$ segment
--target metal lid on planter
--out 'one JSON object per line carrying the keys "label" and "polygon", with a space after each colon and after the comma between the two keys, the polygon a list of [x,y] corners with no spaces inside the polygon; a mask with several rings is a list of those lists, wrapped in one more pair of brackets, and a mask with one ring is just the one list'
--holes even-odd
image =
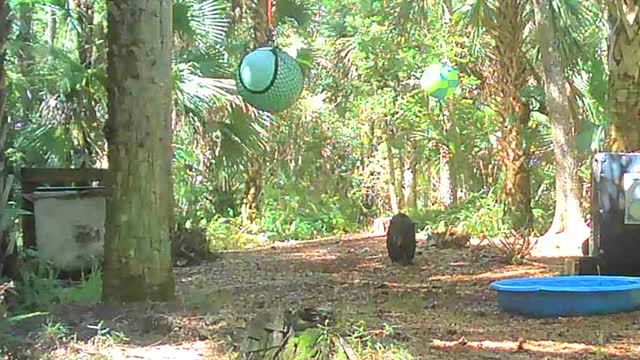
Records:
{"label": "metal lid on planter", "polygon": [[52,198],[69,200],[74,199],[90,197],[104,197],[108,195],[109,191],[109,187],[103,186],[76,186],[72,187],[37,187],[31,196],[33,201],[35,201],[47,198]]}

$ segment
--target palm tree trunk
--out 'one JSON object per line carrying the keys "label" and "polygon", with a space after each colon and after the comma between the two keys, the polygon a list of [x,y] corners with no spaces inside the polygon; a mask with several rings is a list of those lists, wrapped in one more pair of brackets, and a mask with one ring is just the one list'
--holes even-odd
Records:
{"label": "palm tree trunk", "polygon": [[515,116],[513,122],[505,126],[503,132],[503,138],[499,149],[501,164],[505,173],[502,197],[505,219],[514,230],[525,233],[532,229],[533,222],[533,215],[531,207],[531,190],[529,166],[529,155],[528,150],[524,143],[525,132],[528,127],[530,116],[530,110],[528,104],[522,103],[517,94],[512,94],[510,106]]}
{"label": "palm tree trunk", "polygon": [[584,221],[580,206],[581,186],[578,170],[579,159],[575,143],[576,118],[571,110],[570,95],[570,87],[565,77],[559,51],[555,44],[556,33],[551,14],[551,5],[548,0],[534,0],[534,9],[537,26],[537,32],[545,78],[545,85],[546,101],[548,109],[555,152],[556,178],[556,190],[555,213],[553,222],[546,235],[553,235],[564,231],[568,233],[578,231],[580,236],[572,236],[571,240],[576,242],[577,249],[590,232]]}
{"label": "palm tree trunk", "polygon": [[612,151],[623,152],[640,150],[640,65],[640,15],[640,0],[612,0],[607,3],[610,29],[608,46],[609,56],[609,97],[611,113],[610,118],[610,146]]}
{"label": "palm tree trunk", "polygon": [[254,224],[257,218],[257,214],[259,210],[259,198],[261,191],[261,183],[262,167],[259,161],[254,159],[249,166],[247,170],[247,174],[245,180],[244,198],[241,210],[242,214],[242,220],[244,225]]}
{"label": "palm tree trunk", "polygon": [[524,36],[527,24],[526,13],[527,2],[523,0],[501,0],[495,10],[496,26],[489,31],[495,42],[494,55],[494,62],[495,81],[493,85],[494,105],[503,122],[502,137],[498,144],[499,156],[505,175],[503,186],[502,198],[505,219],[511,228],[523,234],[528,234],[533,225],[533,215],[531,207],[531,190],[529,164],[529,150],[525,139],[530,119],[530,109],[528,103],[520,97],[521,90],[526,86],[529,76],[527,56],[524,50]]}
{"label": "palm tree trunk", "polygon": [[[245,179],[244,197],[241,209],[241,215],[244,225],[254,224],[257,218],[257,214],[259,210],[259,201],[262,188],[261,184],[262,178],[264,156],[258,155],[250,159],[247,169],[247,173]],[[253,11],[254,29],[254,47],[265,45],[268,26],[267,12],[268,0],[257,0]]]}

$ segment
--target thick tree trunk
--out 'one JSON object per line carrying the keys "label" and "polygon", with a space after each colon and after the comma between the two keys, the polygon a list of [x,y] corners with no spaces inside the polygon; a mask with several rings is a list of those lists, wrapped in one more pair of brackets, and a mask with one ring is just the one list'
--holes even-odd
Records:
{"label": "thick tree trunk", "polygon": [[[243,222],[246,225],[253,224],[257,218],[257,214],[259,210],[259,201],[262,188],[261,184],[262,182],[263,165],[264,156],[254,156],[249,162],[245,179],[245,184],[243,204],[241,209]],[[264,45],[267,39],[266,35],[268,27],[267,16],[266,12],[268,3],[267,0],[256,0],[255,7],[253,12],[254,24],[254,46],[256,47]]]}
{"label": "thick tree trunk", "polygon": [[162,301],[172,299],[175,293],[175,282],[171,264],[170,234],[173,205],[173,196],[171,175],[171,103],[172,95],[171,58],[172,36],[172,0],[130,0],[126,2],[108,0],[109,37],[108,76],[109,116],[105,131],[109,149],[108,156],[113,189],[108,204],[106,224],[103,299],[108,302]]}
{"label": "thick tree trunk", "polygon": [[610,29],[608,45],[609,55],[609,83],[610,119],[611,150],[619,152],[635,151],[640,149],[640,18],[640,0],[610,0],[608,4],[609,21]]}
{"label": "thick tree trunk", "polygon": [[528,129],[530,118],[530,109],[528,103],[520,97],[520,93],[527,83],[529,76],[527,56],[524,50],[524,35],[527,24],[526,15],[527,2],[523,0],[501,0],[496,9],[495,15],[496,25],[490,32],[495,41],[494,60],[495,82],[493,86],[495,106],[497,112],[503,120],[502,137],[499,142],[499,155],[505,176],[503,187],[502,198],[505,219],[512,228],[525,236],[529,233],[533,225],[533,215],[531,207],[531,190],[529,164],[529,152],[525,137]]}
{"label": "thick tree trunk", "polygon": [[576,119],[572,111],[570,102],[571,90],[565,77],[559,51],[556,45],[556,33],[551,12],[551,3],[547,0],[534,0],[534,10],[545,78],[546,105],[548,109],[555,152],[556,180],[555,214],[551,226],[546,235],[551,236],[561,232],[573,235],[566,238],[575,244],[577,250],[585,238],[589,236],[589,230],[584,221],[580,205],[581,191],[581,185],[578,173],[579,161],[575,141]]}
{"label": "thick tree trunk", "polygon": [[518,95],[514,95],[511,99],[516,119],[505,127],[500,150],[501,154],[500,158],[505,175],[502,198],[505,218],[513,229],[523,234],[528,234],[533,225],[533,215],[531,207],[531,184],[529,166],[529,155],[528,150],[524,144],[524,133],[527,129],[530,117],[530,110],[528,104],[520,102]]}

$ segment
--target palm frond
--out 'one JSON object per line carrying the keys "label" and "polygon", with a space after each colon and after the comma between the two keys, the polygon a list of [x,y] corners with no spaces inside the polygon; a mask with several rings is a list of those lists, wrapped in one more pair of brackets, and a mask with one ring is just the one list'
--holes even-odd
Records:
{"label": "palm frond", "polygon": [[274,14],[277,22],[282,21],[283,18],[289,18],[294,20],[300,28],[308,25],[312,18],[314,8],[312,2],[310,2],[299,0],[277,0]]}
{"label": "palm frond", "polygon": [[234,94],[235,89],[234,82],[230,79],[208,78],[202,76],[194,63],[179,63],[173,65],[174,79],[174,85],[177,108],[181,110],[189,116],[204,117],[209,108],[236,101]]}
{"label": "palm frond", "polygon": [[311,71],[314,66],[322,56],[321,50],[316,47],[312,46],[308,46],[300,49],[297,52],[296,60],[300,65],[304,72],[305,76]]}
{"label": "palm frond", "polygon": [[173,19],[174,33],[199,47],[207,47],[215,43],[221,43],[224,41],[229,24],[229,19],[226,17],[229,9],[228,3],[220,0],[176,0],[173,4]]}
{"label": "palm frond", "polygon": [[468,0],[461,6],[455,9],[452,16],[452,21],[455,25],[465,27],[471,25],[472,33],[472,46],[471,51],[474,55],[478,53],[481,36],[485,29],[491,29],[495,28],[495,13],[490,1],[482,0]]}
{"label": "palm frond", "polygon": [[556,0],[551,2],[551,12],[552,20],[557,32],[556,40],[565,64],[575,66],[576,62],[584,59],[589,56],[590,49],[596,48],[601,45],[606,27],[602,22],[603,18],[593,1],[577,0]]}

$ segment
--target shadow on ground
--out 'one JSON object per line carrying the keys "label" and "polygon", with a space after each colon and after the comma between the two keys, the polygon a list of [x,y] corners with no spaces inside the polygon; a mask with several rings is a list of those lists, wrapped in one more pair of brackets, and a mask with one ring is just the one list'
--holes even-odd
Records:
{"label": "shadow on ground", "polygon": [[[101,355],[107,358],[178,359],[225,358],[236,348],[245,325],[259,312],[277,308],[326,307],[334,309],[339,321],[361,321],[373,336],[392,336],[377,330],[390,326],[394,329],[392,338],[417,358],[432,359],[527,359],[560,358],[564,359],[635,358],[640,356],[640,339],[636,335],[640,327],[639,313],[568,319],[529,319],[507,315],[498,311],[489,283],[497,279],[521,276],[543,276],[557,274],[563,267],[563,258],[539,259],[521,266],[504,265],[488,248],[438,249],[420,243],[415,264],[406,268],[392,265],[387,258],[384,238],[348,238],[281,245],[252,250],[226,253],[220,260],[194,267],[176,269],[178,296],[176,303],[119,307],[107,306],[65,306],[13,329],[25,349],[46,351],[55,358],[72,358],[79,355]],[[43,321],[66,324],[78,340],[42,338]]]}

